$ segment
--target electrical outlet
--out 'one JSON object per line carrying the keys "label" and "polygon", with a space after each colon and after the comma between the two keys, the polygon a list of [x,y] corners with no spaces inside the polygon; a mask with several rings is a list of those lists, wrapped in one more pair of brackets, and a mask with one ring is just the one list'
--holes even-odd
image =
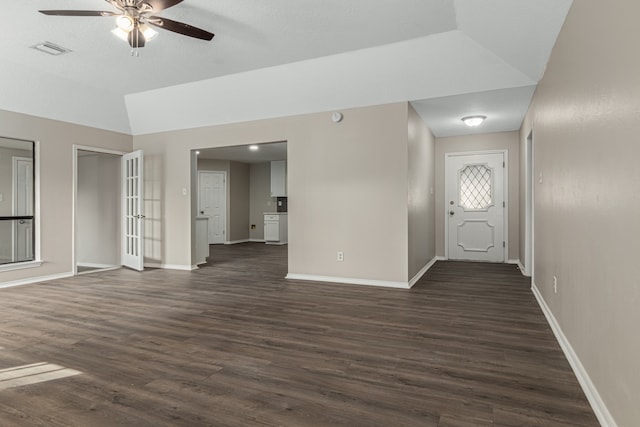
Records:
{"label": "electrical outlet", "polygon": [[557,277],[555,276],[553,276],[553,287],[554,293],[557,293],[557,285],[558,285],[557,281]]}
{"label": "electrical outlet", "polygon": [[337,254],[337,261],[339,262],[343,262],[344,260],[344,252],[340,251],[338,251]]}

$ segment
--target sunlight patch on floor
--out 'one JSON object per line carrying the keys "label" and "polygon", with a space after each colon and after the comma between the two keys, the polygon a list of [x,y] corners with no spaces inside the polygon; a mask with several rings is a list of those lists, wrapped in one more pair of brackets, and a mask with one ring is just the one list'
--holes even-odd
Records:
{"label": "sunlight patch on floor", "polygon": [[81,372],[58,365],[45,362],[41,362],[32,364],[14,367],[0,370],[0,390],[44,382],[64,378],[81,374]]}

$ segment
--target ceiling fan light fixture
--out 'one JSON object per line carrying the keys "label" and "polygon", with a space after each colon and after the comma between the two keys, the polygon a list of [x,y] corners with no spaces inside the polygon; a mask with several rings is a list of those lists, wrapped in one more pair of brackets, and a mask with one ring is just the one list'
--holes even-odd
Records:
{"label": "ceiling fan light fixture", "polygon": [[126,15],[120,15],[116,20],[116,24],[121,30],[125,32],[128,32],[132,31],[135,25],[134,19],[130,16]]}
{"label": "ceiling fan light fixture", "polygon": [[143,23],[139,25],[139,27],[146,41],[148,41],[152,40],[156,38],[158,34],[159,33],[149,26]]}
{"label": "ceiling fan light fixture", "polygon": [[126,42],[127,40],[128,42],[128,35],[129,33],[125,31],[118,27],[115,27],[111,32],[117,37]]}
{"label": "ceiling fan light fixture", "polygon": [[478,115],[474,116],[470,116],[464,117],[461,119],[465,125],[466,125],[470,127],[476,127],[483,123],[486,118],[486,116]]}

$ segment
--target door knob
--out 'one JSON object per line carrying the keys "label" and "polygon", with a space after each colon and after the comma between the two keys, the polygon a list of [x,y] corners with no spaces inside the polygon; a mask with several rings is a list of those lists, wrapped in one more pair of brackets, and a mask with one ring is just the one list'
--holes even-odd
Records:
{"label": "door knob", "polygon": [[449,210],[449,215],[452,216],[454,216],[455,213],[452,209],[450,212]]}

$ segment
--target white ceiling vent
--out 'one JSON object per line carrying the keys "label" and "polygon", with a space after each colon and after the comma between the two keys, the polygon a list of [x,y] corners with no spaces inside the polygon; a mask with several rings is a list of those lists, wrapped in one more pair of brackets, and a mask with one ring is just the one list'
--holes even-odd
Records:
{"label": "white ceiling vent", "polygon": [[31,48],[56,56],[72,52],[71,50],[60,46],[48,41],[47,41],[31,46]]}

